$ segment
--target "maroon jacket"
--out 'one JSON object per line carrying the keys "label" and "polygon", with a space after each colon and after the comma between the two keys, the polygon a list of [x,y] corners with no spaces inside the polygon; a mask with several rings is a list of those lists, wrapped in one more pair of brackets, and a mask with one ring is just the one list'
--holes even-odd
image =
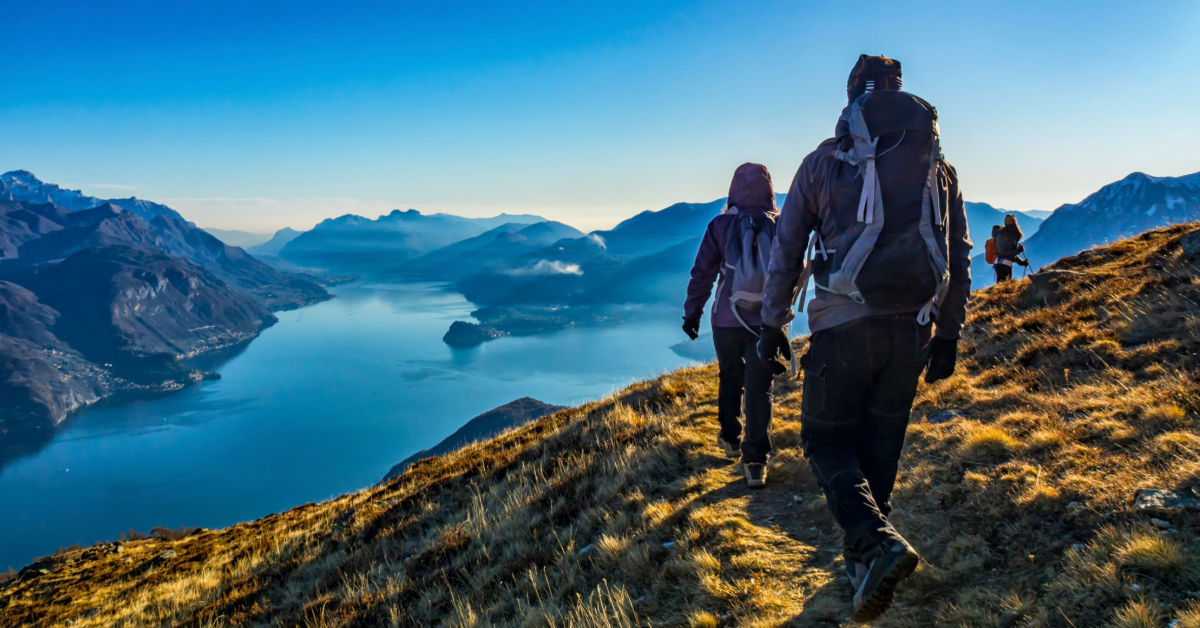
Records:
{"label": "maroon jacket", "polygon": [[[692,269],[684,309],[686,319],[700,320],[706,304],[712,292],[713,283],[719,275],[725,259],[726,235],[736,216],[727,211],[709,221]],[[745,163],[736,170],[731,185],[726,208],[737,207],[739,213],[764,212],[776,212],[774,192],[769,172],[762,164]],[[722,289],[717,294],[711,320],[713,327],[742,327],[733,313],[727,290],[721,282]],[[762,324],[761,311],[741,309],[740,314],[748,325],[757,326]]]}

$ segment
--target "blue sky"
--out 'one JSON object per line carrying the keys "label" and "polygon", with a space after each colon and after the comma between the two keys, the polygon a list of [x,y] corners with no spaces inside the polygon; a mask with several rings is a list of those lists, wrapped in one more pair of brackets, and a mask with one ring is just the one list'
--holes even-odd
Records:
{"label": "blue sky", "polygon": [[1136,169],[1160,176],[1199,171],[1200,85],[1191,69],[1200,54],[1200,4],[1193,2],[942,3],[716,2],[528,2],[316,3],[210,2],[134,3],[4,2],[1,47],[7,89],[0,92],[0,171],[23,167],[48,180],[106,197],[133,195],[169,203],[203,226],[268,231],[284,226],[306,228],[324,217],[353,212],[373,216],[396,207],[486,216],[502,211],[535,212],[584,228],[606,227],[638,211],[724,196],[732,169],[745,160],[765,162],[782,193],[804,155],[830,133],[843,103],[846,74],[860,52],[883,53],[903,61],[906,89],[925,97],[940,110],[944,153],[958,169],[966,198],[1013,209],[1054,209]]}

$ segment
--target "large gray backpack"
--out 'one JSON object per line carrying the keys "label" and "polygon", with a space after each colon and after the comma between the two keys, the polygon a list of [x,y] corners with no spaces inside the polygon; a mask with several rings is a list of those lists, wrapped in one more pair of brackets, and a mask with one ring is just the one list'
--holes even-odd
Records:
{"label": "large gray backpack", "polygon": [[936,110],[922,99],[902,91],[867,91],[845,109],[837,124],[836,147],[830,151],[831,172],[820,214],[821,222],[833,221],[820,231],[836,234],[826,242],[818,233],[809,248],[803,283],[812,272],[817,288],[886,312],[917,311],[919,323],[926,324],[935,316],[949,286],[948,257],[948,232],[945,209],[949,199],[942,199],[941,159]]}
{"label": "large gray backpack", "polygon": [[761,311],[765,288],[765,280],[772,246],[776,231],[776,212],[740,212],[735,206],[726,211],[735,217],[726,234],[725,261],[722,269],[723,287],[728,294],[733,314],[740,324],[748,330],[757,334],[743,319],[739,309]]}

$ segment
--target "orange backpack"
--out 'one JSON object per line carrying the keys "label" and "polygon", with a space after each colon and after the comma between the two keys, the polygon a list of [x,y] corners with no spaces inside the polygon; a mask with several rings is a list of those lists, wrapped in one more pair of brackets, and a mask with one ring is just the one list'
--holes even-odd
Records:
{"label": "orange backpack", "polygon": [[995,238],[993,237],[987,240],[985,244],[985,259],[988,264],[995,264],[998,259],[998,246]]}

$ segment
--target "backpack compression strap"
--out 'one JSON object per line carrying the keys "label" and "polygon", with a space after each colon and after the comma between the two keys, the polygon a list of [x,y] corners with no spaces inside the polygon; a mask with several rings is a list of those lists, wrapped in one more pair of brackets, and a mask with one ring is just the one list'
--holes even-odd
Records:
{"label": "backpack compression strap", "polygon": [[818,286],[823,289],[846,297],[857,303],[864,303],[865,299],[857,287],[856,280],[874,246],[883,227],[883,196],[875,163],[877,138],[873,139],[865,121],[863,107],[874,92],[866,92],[851,104],[845,116],[854,147],[849,151],[838,151],[835,157],[860,168],[863,180],[858,207],[857,221],[866,225],[853,244],[845,253],[840,268],[830,273],[827,286]]}
{"label": "backpack compression strap", "polygon": [[[922,201],[923,217],[919,224],[920,232],[930,252],[929,260],[934,274],[940,278],[938,288],[930,300],[918,313],[917,320],[920,325],[928,324],[936,315],[937,309],[943,301],[949,289],[950,280],[948,260],[943,252],[942,243],[948,243],[948,228],[940,203],[940,187],[937,181],[941,155],[937,123],[935,118],[933,126],[932,145],[929,170],[925,186],[925,195]],[[943,237],[939,241],[934,225],[942,228]]]}

